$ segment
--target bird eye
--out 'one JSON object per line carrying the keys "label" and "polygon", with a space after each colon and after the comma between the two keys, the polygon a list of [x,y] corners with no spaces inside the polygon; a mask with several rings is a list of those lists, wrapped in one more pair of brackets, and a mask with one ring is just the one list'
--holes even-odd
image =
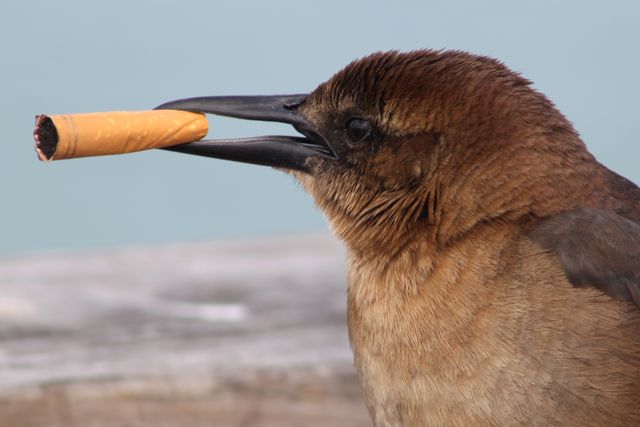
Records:
{"label": "bird eye", "polygon": [[369,135],[371,133],[372,127],[370,123],[367,120],[359,118],[352,118],[347,121],[346,126],[347,135],[351,142],[358,143],[366,139]]}

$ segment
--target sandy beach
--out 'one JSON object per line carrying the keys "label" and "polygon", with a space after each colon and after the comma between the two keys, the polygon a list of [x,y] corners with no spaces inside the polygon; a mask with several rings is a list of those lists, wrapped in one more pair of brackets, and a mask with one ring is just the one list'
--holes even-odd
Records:
{"label": "sandy beach", "polygon": [[0,426],[273,426],[370,425],[359,389],[346,334],[346,291],[343,248],[327,234],[296,237],[185,244],[63,254],[36,255],[0,260]]}

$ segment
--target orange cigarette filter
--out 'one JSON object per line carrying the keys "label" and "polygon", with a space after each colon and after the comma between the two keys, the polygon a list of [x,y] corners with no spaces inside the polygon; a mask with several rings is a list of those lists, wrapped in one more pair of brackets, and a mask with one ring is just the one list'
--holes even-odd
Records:
{"label": "orange cigarette filter", "polygon": [[81,157],[121,154],[181,144],[195,141],[204,137],[208,131],[208,122],[204,114],[174,110],[151,110],[149,111],[127,111],[37,116],[34,132],[35,146],[39,159],[45,161],[57,160]]}

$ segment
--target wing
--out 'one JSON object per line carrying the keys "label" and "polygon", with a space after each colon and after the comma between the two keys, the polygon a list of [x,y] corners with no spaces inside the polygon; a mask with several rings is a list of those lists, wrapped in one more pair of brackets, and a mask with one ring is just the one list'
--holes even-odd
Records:
{"label": "wing", "polygon": [[586,208],[580,208],[576,210],[555,215],[547,218],[529,233],[529,238],[545,248],[558,254],[569,281],[576,287],[594,287],[619,300],[632,301],[640,308],[640,225],[611,211]]}

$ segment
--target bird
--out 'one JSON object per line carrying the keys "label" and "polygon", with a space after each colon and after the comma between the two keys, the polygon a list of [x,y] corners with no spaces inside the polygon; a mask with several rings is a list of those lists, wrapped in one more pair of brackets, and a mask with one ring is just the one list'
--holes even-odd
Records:
{"label": "bird", "polygon": [[291,123],[301,136],[272,136],[196,142],[170,148],[181,152],[276,167],[292,175],[312,197],[347,250],[347,314],[349,338],[367,409],[375,426],[520,425],[640,425],[640,188],[597,161],[567,118],[529,80],[495,59],[462,51],[425,49],[407,52],[395,51],[377,52],[352,62],[308,94],[265,96],[223,96],[180,99],[158,106],[257,120]]}

